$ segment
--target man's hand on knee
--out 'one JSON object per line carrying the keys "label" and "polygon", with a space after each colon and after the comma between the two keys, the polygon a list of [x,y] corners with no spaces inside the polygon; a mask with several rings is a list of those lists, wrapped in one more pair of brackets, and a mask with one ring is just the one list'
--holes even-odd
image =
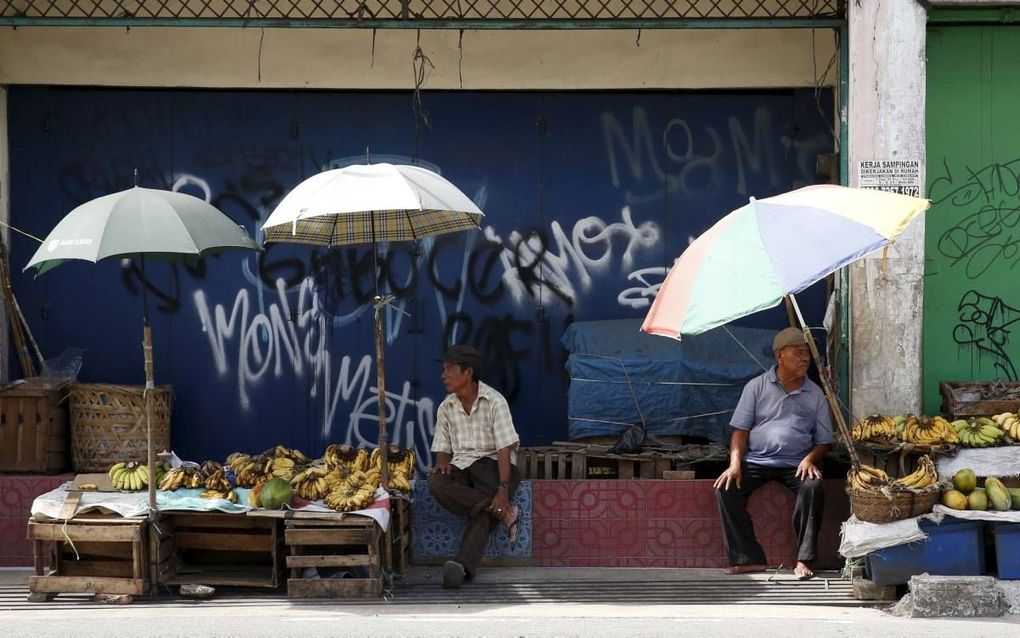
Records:
{"label": "man's hand on knee", "polygon": [[714,484],[715,489],[729,490],[730,486],[733,485],[738,489],[740,488],[742,479],[742,467],[738,465],[730,467],[717,478]]}
{"label": "man's hand on knee", "polygon": [[796,470],[795,476],[801,480],[818,479],[822,479],[822,474],[819,468],[812,462],[810,458],[806,458],[801,461]]}

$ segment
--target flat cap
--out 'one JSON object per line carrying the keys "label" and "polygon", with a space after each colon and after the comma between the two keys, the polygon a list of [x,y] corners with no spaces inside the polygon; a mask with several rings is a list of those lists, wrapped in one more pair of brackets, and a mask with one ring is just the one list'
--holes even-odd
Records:
{"label": "flat cap", "polygon": [[779,332],[775,337],[773,343],[773,352],[776,353],[789,346],[807,345],[805,338],[804,333],[800,328],[788,327]]}

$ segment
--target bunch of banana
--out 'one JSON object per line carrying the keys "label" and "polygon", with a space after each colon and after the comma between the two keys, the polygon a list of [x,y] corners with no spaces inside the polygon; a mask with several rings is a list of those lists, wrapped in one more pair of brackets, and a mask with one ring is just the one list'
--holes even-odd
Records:
{"label": "bunch of banana", "polygon": [[904,488],[912,490],[925,490],[935,486],[938,481],[938,472],[931,458],[927,455],[922,455],[918,462],[918,468],[912,473],[895,481],[893,485],[898,488]]}
{"label": "bunch of banana", "polygon": [[[293,476],[295,472],[295,463],[291,458],[284,456],[278,456],[276,457],[270,457],[266,462],[263,468],[263,474],[268,478],[282,478],[289,481]],[[265,458],[263,455],[258,458]]]}
{"label": "bunch of banana", "polygon": [[934,445],[958,443],[959,439],[955,429],[947,420],[940,416],[930,418],[926,416],[916,417],[911,416],[906,422],[901,436],[902,440],[911,443],[927,445]]}
{"label": "bunch of banana", "polygon": [[241,455],[228,464],[235,475],[236,486],[250,488],[272,477],[273,476],[267,475],[266,468],[272,460],[271,458],[261,457],[253,457],[246,455]]}
{"label": "bunch of banana", "polygon": [[224,466],[217,462],[213,460],[207,460],[201,464],[200,468],[203,473],[207,476],[211,475],[217,471],[224,472]]}
{"label": "bunch of banana", "polygon": [[227,468],[236,473],[239,465],[250,460],[252,458],[249,454],[238,452],[234,452],[227,457],[223,465]]}
{"label": "bunch of banana", "polygon": [[323,458],[327,468],[331,470],[345,468],[351,471],[362,471],[367,470],[369,466],[368,460],[368,453],[362,448],[355,448],[346,444],[332,444],[327,447]]}
{"label": "bunch of banana", "polygon": [[199,469],[189,466],[169,469],[158,484],[159,489],[168,491],[183,488],[199,488],[204,487],[206,478]]}
{"label": "bunch of banana", "polygon": [[890,440],[895,438],[896,434],[896,425],[893,419],[888,416],[877,414],[873,414],[858,421],[853,427],[851,431],[851,435],[853,439],[858,441],[881,440]]}
{"label": "bunch of banana", "polygon": [[[230,481],[225,477],[225,471],[222,466],[216,467],[210,465],[208,470],[204,469],[207,465],[203,464],[203,472],[205,475],[204,487],[209,490],[224,492],[230,491],[233,487]],[[217,466],[220,464],[214,464]]]}
{"label": "bunch of banana", "polygon": [[238,498],[235,492],[231,489],[223,490],[208,489],[203,491],[200,496],[204,499],[222,499],[227,500],[232,503],[237,503]]}
{"label": "bunch of banana", "polygon": [[1020,415],[1014,413],[1006,412],[991,417],[998,427],[1003,430],[1005,434],[1015,441],[1020,441]]}
{"label": "bunch of banana", "polygon": [[960,419],[951,423],[956,431],[961,444],[966,447],[988,447],[998,445],[1000,440],[1005,434],[1003,430],[999,428],[993,420],[987,417],[972,418],[968,420]]}
{"label": "bunch of banana", "polygon": [[872,492],[881,492],[883,488],[887,488],[894,482],[884,470],[866,465],[862,464],[852,466],[847,477],[848,484],[852,490],[865,493]]}
{"label": "bunch of banana", "polygon": [[305,469],[299,472],[291,479],[291,483],[296,493],[303,498],[310,501],[322,499],[325,495],[331,491],[330,484],[326,478],[330,473],[325,468],[312,466]]}
{"label": "bunch of banana", "polygon": [[324,500],[327,506],[337,511],[350,511],[363,509],[374,502],[375,491],[369,484],[355,485],[345,481],[326,495]]}
{"label": "bunch of banana", "polygon": [[118,490],[140,490],[148,487],[148,466],[133,462],[118,462],[112,466],[108,471],[108,475],[114,488]]}
{"label": "bunch of banana", "polygon": [[288,448],[282,445],[277,445],[263,453],[263,456],[278,458],[286,458],[294,462],[295,465],[302,466],[310,464],[311,460],[302,452],[294,448]]}
{"label": "bunch of banana", "polygon": [[389,479],[389,489],[406,493],[410,493],[412,490],[412,486],[407,476],[399,472],[391,472]]}

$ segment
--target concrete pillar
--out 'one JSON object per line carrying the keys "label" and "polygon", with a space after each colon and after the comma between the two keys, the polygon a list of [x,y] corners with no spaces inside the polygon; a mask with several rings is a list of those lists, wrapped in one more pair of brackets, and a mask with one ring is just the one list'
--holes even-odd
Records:
{"label": "concrete pillar", "polygon": [[[926,10],[917,0],[874,0],[867,2],[848,2],[849,43],[848,152],[850,186],[861,186],[860,162],[868,160],[918,160],[918,182],[923,197],[925,149]],[[855,263],[850,269],[851,322],[850,337],[850,363],[851,411],[857,417],[876,412],[895,414],[921,410],[921,341],[924,257],[923,216],[900,237],[884,261],[881,254]]]}

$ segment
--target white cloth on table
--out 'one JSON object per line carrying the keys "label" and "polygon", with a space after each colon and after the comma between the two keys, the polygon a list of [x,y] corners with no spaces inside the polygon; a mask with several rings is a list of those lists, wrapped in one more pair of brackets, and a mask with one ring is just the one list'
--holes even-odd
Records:
{"label": "white cloth on table", "polygon": [[1011,477],[1020,476],[1020,446],[1002,446],[1000,447],[960,449],[958,453],[952,457],[940,456],[936,459],[936,463],[940,479],[949,480],[959,469],[970,468],[979,477],[993,476],[1002,477]]}
{"label": "white cloth on table", "polygon": [[[250,490],[245,488],[234,488],[239,496],[239,503],[235,504],[223,499],[204,499],[199,495],[205,490],[198,488],[170,491],[157,490],[157,509],[161,511],[212,511],[241,514],[253,509],[247,505]],[[71,517],[90,512],[112,513],[125,517],[145,517],[149,512],[147,492],[110,492],[82,491],[79,503]],[[72,483],[68,482],[37,497],[33,502],[30,513],[38,520],[58,519]],[[389,493],[380,488],[376,492],[374,504],[368,508],[347,513],[373,518],[384,532],[388,529],[390,520]],[[338,513],[320,501],[309,502],[297,508],[287,508],[300,512]]]}

